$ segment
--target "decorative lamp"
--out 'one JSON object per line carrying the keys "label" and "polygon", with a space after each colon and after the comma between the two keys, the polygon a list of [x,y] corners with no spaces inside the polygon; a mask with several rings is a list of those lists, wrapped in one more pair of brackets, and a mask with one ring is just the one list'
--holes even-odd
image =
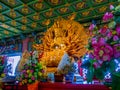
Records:
{"label": "decorative lamp", "polygon": [[27,4],[24,4],[24,7],[22,9],[22,13],[27,14],[29,13],[29,10]]}
{"label": "decorative lamp", "polygon": [[13,18],[17,17],[16,16],[16,14],[13,8],[12,10],[11,8],[10,12],[10,16]]}
{"label": "decorative lamp", "polygon": [[35,13],[35,15],[33,17],[34,20],[39,20],[40,16],[39,18],[39,13]]}

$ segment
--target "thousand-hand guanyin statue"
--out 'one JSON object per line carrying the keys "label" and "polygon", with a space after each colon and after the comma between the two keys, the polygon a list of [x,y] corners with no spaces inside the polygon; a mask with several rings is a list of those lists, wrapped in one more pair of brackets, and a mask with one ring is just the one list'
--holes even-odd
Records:
{"label": "thousand-hand guanyin statue", "polygon": [[[78,57],[82,56],[86,53],[86,49],[85,46],[87,45],[88,37],[84,28],[82,25],[75,21],[70,19],[68,20],[66,20],[60,17],[61,18],[56,19],[53,25],[44,33],[44,37],[42,39],[42,44],[35,44],[32,46],[40,52],[43,52],[44,53],[41,59],[41,61],[43,61],[46,66],[49,67],[48,72],[54,71],[54,72],[56,71],[56,67],[57,67],[61,59],[65,52],[70,56],[74,56],[73,55]],[[74,18],[72,17],[71,17],[72,19]]]}

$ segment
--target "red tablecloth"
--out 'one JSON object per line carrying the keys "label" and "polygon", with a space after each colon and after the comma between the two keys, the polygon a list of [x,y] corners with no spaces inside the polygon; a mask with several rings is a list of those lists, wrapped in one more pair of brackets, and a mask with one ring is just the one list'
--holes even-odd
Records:
{"label": "red tablecloth", "polygon": [[[41,90],[110,90],[107,86],[101,85],[87,84],[78,84],[66,83],[68,84],[59,83],[55,82],[57,83],[42,83],[40,82],[38,86],[38,89]],[[22,86],[16,85],[4,85],[4,86],[3,90],[27,90],[27,85]]]}
{"label": "red tablecloth", "polygon": [[107,86],[101,85],[87,84],[73,84],[69,83],[65,84],[61,83],[39,83],[39,90],[110,90]]}

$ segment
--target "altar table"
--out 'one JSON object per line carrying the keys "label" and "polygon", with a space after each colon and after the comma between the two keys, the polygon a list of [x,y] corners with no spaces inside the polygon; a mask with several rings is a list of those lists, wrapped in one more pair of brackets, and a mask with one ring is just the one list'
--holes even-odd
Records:
{"label": "altar table", "polygon": [[57,83],[39,83],[39,90],[110,90],[107,86],[101,85],[87,84],[76,84],[66,83],[68,84],[59,83],[55,82]]}
{"label": "altar table", "polygon": [[[57,82],[53,83],[49,83],[45,82],[46,83],[40,82],[38,86],[38,90],[110,90],[107,86],[101,85],[87,84],[74,84],[70,83],[64,84],[61,82],[62,83]],[[4,86],[3,90],[27,90],[27,85],[22,86],[18,85],[4,85]]]}

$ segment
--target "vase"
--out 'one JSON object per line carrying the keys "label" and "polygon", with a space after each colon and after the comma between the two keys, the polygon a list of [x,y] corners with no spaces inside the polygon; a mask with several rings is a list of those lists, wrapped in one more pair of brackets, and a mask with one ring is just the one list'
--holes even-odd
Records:
{"label": "vase", "polygon": [[38,84],[39,82],[37,80],[36,82],[32,84],[28,84],[27,87],[28,85],[28,90],[38,90]]}

